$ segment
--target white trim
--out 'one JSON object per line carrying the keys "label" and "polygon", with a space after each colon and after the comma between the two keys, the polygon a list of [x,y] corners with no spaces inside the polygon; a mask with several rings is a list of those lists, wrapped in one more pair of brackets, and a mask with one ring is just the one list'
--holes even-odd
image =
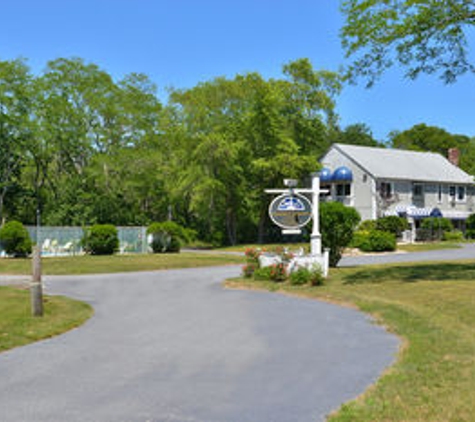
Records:
{"label": "white trim", "polygon": [[447,211],[441,210],[442,214],[444,218],[453,219],[461,219],[459,220],[467,219],[472,213],[468,211],[448,210]]}
{"label": "white trim", "polygon": [[375,220],[377,219],[377,211],[378,213],[377,204],[377,194],[376,181],[372,176],[371,179],[371,194],[372,202],[371,211],[372,219]]}

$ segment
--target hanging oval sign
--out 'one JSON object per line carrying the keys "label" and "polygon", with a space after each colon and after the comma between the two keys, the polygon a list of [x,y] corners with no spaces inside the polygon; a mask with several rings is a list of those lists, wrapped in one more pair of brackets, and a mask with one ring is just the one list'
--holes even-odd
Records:
{"label": "hanging oval sign", "polygon": [[304,227],[312,219],[312,204],[307,198],[302,195],[293,193],[295,194],[284,194],[277,197],[272,201],[269,207],[269,215],[272,221],[281,228],[288,229],[296,229]]}

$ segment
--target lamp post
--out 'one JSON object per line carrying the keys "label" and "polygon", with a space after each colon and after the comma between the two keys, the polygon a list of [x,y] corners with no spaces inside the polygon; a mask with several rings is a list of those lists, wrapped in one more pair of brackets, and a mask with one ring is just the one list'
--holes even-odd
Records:
{"label": "lamp post", "polygon": [[36,244],[33,251],[32,270],[32,281],[30,287],[30,291],[31,305],[32,315],[36,317],[43,316],[43,297],[42,288],[41,271],[41,255],[40,228],[40,210],[38,206],[36,217]]}

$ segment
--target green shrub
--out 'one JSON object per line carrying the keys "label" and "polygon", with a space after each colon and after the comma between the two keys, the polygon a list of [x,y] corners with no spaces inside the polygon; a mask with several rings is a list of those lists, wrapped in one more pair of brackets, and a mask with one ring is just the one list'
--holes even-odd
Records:
{"label": "green shrub", "polygon": [[475,214],[472,214],[467,218],[466,223],[466,237],[470,239],[474,239],[475,237]]}
{"label": "green shrub", "polygon": [[447,241],[458,242],[463,241],[464,237],[463,233],[459,230],[454,230],[452,231],[445,231],[443,234],[442,239],[443,241]]}
{"label": "green shrub", "polygon": [[358,225],[358,231],[365,231],[376,230],[376,220],[365,220]]}
{"label": "green shrub", "polygon": [[85,252],[94,255],[113,255],[119,248],[118,232],[115,226],[108,224],[104,224],[102,225],[94,225],[87,230],[83,238],[82,242]]}
{"label": "green shrub", "polygon": [[266,266],[268,267],[256,268],[253,275],[255,280],[271,280],[271,272],[272,268],[270,266]]}
{"label": "green shrub", "polygon": [[32,250],[32,243],[27,230],[21,222],[15,221],[9,221],[0,230],[0,244],[3,250],[9,255],[15,257],[24,257],[29,255]]}
{"label": "green shrub", "polygon": [[302,267],[301,267],[294,271],[290,274],[290,284],[295,285],[302,285],[310,283],[311,277],[311,272],[308,268]]}
{"label": "green shrub", "polygon": [[452,231],[454,228],[452,223],[450,219],[437,217],[430,217],[422,220],[421,224],[421,228],[424,229],[443,232],[446,231]]}
{"label": "green shrub", "polygon": [[342,256],[343,249],[350,244],[353,237],[354,230],[360,221],[360,216],[354,208],[347,207],[338,202],[325,202],[320,204],[320,227],[322,238],[322,247],[330,249],[329,264],[335,268]]}
{"label": "green shrub", "polygon": [[324,284],[324,278],[321,269],[317,264],[311,268],[301,267],[291,273],[289,277],[290,281],[290,284],[295,285],[302,285],[309,284],[313,286],[318,286]]}
{"label": "green shrub", "polygon": [[367,252],[373,252],[394,251],[396,248],[396,238],[394,234],[383,231],[374,230],[368,232],[361,240],[359,247],[362,251]]}
{"label": "green shrub", "polygon": [[361,245],[368,240],[368,236],[370,231],[374,231],[376,229],[368,230],[362,230],[358,229],[360,230],[355,231],[353,237],[353,238],[349,246],[356,248],[361,249]]}
{"label": "green shrub", "polygon": [[324,284],[325,279],[323,275],[322,269],[317,265],[312,268],[310,272],[310,284],[313,286],[320,286]]}
{"label": "green shrub", "polygon": [[402,236],[402,232],[409,229],[409,224],[406,218],[395,216],[386,216],[388,217],[383,217],[376,220],[376,230],[388,232],[394,234],[398,238]]}
{"label": "green shrub", "polygon": [[187,243],[192,240],[193,235],[192,231],[188,230],[180,225],[172,221],[165,221],[167,222],[153,223],[147,228],[147,234],[152,236],[151,246],[154,253],[179,252],[183,243]]}

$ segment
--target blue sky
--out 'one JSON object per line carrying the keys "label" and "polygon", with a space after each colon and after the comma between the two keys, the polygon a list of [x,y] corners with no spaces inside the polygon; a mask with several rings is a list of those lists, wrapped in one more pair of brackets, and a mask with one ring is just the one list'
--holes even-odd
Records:
{"label": "blue sky", "polygon": [[[0,0],[0,61],[24,57],[35,74],[41,73],[48,61],[63,57],[80,57],[99,66],[118,79],[131,72],[145,73],[158,85],[161,98],[166,99],[166,87],[186,88],[218,76],[234,77],[238,73],[257,71],[267,78],[281,76],[282,65],[298,58],[309,57],[315,69],[337,70],[345,61],[338,33],[342,23],[338,0],[42,0]],[[337,109],[342,127],[354,123],[366,123],[378,140],[385,140],[390,131],[407,129],[418,123],[440,126],[451,132],[475,136],[475,75],[462,77],[456,84],[447,86],[435,77],[424,77],[414,81],[406,80],[401,72],[395,69],[388,72],[376,86],[368,90],[362,86],[346,87],[337,101]]]}

